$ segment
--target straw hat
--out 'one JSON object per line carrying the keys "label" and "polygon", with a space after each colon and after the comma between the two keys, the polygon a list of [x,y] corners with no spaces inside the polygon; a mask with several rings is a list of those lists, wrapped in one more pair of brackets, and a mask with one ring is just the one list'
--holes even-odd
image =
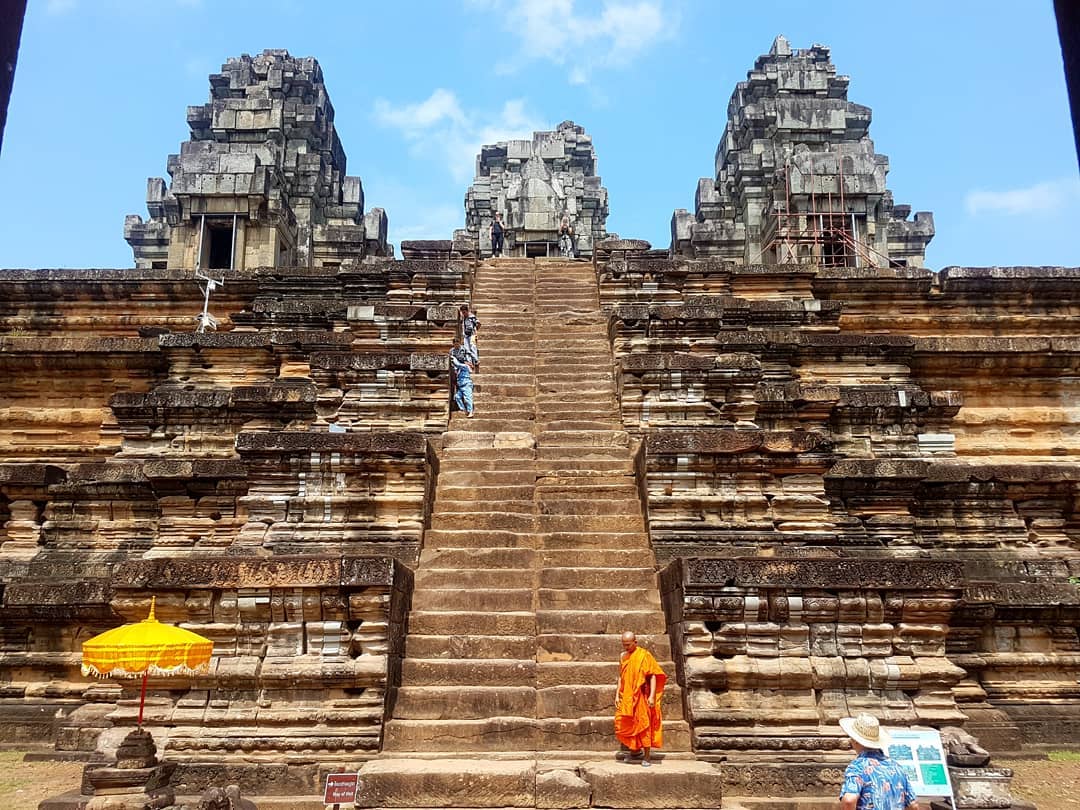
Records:
{"label": "straw hat", "polygon": [[842,729],[849,737],[867,748],[885,750],[890,743],[889,735],[880,726],[878,719],[872,715],[866,713],[862,713],[854,717],[846,717],[839,720]]}

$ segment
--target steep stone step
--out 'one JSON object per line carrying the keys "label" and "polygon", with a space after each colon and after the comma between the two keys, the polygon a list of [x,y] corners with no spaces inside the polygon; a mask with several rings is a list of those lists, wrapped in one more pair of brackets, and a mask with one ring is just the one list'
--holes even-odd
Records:
{"label": "steep stone step", "polygon": [[394,751],[466,751],[481,752],[492,751],[537,750],[539,738],[536,718],[520,716],[489,716],[479,719],[415,720],[402,720],[395,717],[384,725],[384,749]]}
{"label": "steep stone step", "polygon": [[544,515],[581,516],[587,515],[592,516],[606,515],[640,519],[642,514],[640,501],[630,496],[621,496],[607,500],[592,498],[581,498],[572,500],[552,498],[546,498],[537,502],[538,514]]}
{"label": "steep stone step", "polygon": [[457,634],[453,635],[415,635],[411,631],[406,640],[406,656],[415,659],[447,658],[464,659],[533,659],[536,655],[536,640],[534,636],[499,636]]}
{"label": "steep stone step", "polygon": [[535,500],[542,507],[550,504],[553,508],[564,503],[578,504],[602,501],[615,503],[634,502],[640,503],[637,486],[624,480],[611,483],[594,483],[582,478],[576,486],[552,483],[547,485],[539,484],[535,487]]}
{"label": "steep stone step", "polygon": [[[468,611],[432,611],[418,610],[411,612],[409,620],[409,632],[418,635],[449,635],[467,629],[477,634],[514,636],[519,635],[528,635],[535,637],[537,630],[537,615],[530,611],[515,612],[505,611],[490,612]],[[642,632],[649,632],[643,625]],[[594,622],[589,627],[594,627],[598,623]]]}
{"label": "steep stone step", "polygon": [[512,469],[506,465],[514,461],[527,462],[534,458],[534,450],[530,447],[481,447],[458,445],[445,448],[442,456],[450,463],[460,460],[466,461],[478,469],[483,469],[480,465],[484,462],[495,461],[500,463],[493,469]]}
{"label": "steep stone step", "polygon": [[465,549],[502,547],[503,548],[535,548],[538,542],[536,534],[532,532],[523,532],[504,530],[488,530],[466,529],[459,527],[449,529],[428,529],[424,535],[424,548],[437,549]]}
{"label": "steep stone step", "polygon": [[560,589],[603,588],[627,588],[647,586],[655,586],[655,576],[651,567],[641,568],[558,567],[545,567],[540,571],[539,578],[540,587]]}
{"label": "steep stone step", "polygon": [[[595,661],[617,660],[622,651],[621,642],[621,635],[585,635],[560,633],[539,635],[536,640],[537,648],[536,656],[538,661],[551,660]],[[656,635],[638,634],[638,641],[660,660],[671,658],[668,637],[662,634]]]}
{"label": "steep stone step", "polygon": [[497,456],[490,458],[478,458],[465,454],[458,454],[458,459],[452,456],[446,457],[441,465],[439,480],[444,481],[443,476],[458,473],[466,473],[473,474],[483,471],[485,480],[489,478],[488,473],[502,474],[515,472],[520,473],[526,480],[530,474],[535,478],[535,468],[534,459],[530,457],[516,458]]}
{"label": "steep stone step", "polygon": [[429,719],[437,720],[481,719],[493,716],[514,716],[535,717],[537,713],[537,690],[530,686],[468,686],[421,687],[403,687],[399,689],[394,717],[404,720]]}
{"label": "steep stone step", "polygon": [[479,431],[510,431],[528,433],[534,431],[535,423],[531,418],[522,420],[519,408],[501,414],[492,410],[491,402],[483,401],[484,407],[481,411],[480,404],[474,397],[474,417],[466,422],[469,427]]}
{"label": "steep stone step", "polygon": [[541,427],[543,432],[573,430],[615,430],[621,427],[613,420],[579,420],[571,419],[550,421],[540,419],[536,421]]}
{"label": "steep stone step", "polygon": [[666,628],[663,613],[657,609],[581,610],[565,609],[567,610],[538,610],[535,615],[535,624],[538,632],[544,634],[570,633],[607,634],[619,635],[628,629],[638,634],[659,634],[665,632]]}
{"label": "steep stone step", "polygon": [[[611,715],[571,718],[536,718],[513,716],[468,720],[390,720],[385,727],[386,744],[393,750],[437,750],[485,752],[492,751],[532,750],[611,751],[617,746],[613,736]],[[673,720],[664,725],[665,744],[677,749],[689,747],[689,728],[685,721]]]}
{"label": "steep stone step", "polygon": [[444,529],[448,530],[466,528],[483,530],[485,529],[524,532],[533,531],[537,520],[533,515],[525,514],[507,514],[488,512],[461,512],[452,514],[437,513],[431,519],[431,529]]}
{"label": "steep stone step", "polygon": [[[508,500],[492,498],[461,500],[451,500],[443,498],[436,501],[436,509],[443,514],[449,514],[470,512],[476,512],[479,507],[486,511],[507,514],[533,514],[536,504],[531,500]],[[478,507],[479,502],[484,505]]]}
{"label": "steep stone step", "polygon": [[486,486],[482,484],[471,486],[447,485],[441,481],[436,490],[436,501],[438,508],[442,508],[443,501],[450,502],[483,499],[492,502],[508,503],[515,501],[527,501],[531,503],[536,488],[528,484],[521,484],[513,486]]}
{"label": "steep stone step", "polygon": [[467,487],[529,485],[536,480],[536,473],[531,463],[524,469],[501,469],[491,466],[481,469],[465,464],[457,465],[445,462],[439,472],[438,485]]}
{"label": "steep stone step", "polygon": [[640,568],[655,569],[654,553],[648,548],[615,548],[609,549],[587,548],[571,548],[567,549],[546,549],[536,552],[529,552],[538,556],[540,567],[565,567],[571,563],[579,568],[603,567],[628,568]]}
{"label": "steep stone step", "polygon": [[541,557],[532,549],[506,548],[477,548],[459,549],[426,549],[421,553],[420,566],[434,568],[493,568],[497,569],[514,568],[532,568]]}
{"label": "steep stone step", "polygon": [[505,569],[491,568],[469,569],[437,569],[426,567],[416,571],[415,580],[417,589],[444,589],[449,588],[472,589],[496,589],[519,588],[524,584],[531,584],[535,573],[530,569]]}
{"label": "steep stone step", "polygon": [[465,684],[522,686],[537,683],[538,665],[534,660],[508,659],[501,660],[485,659],[423,659],[405,658],[402,663],[402,684],[409,686],[449,686],[458,687]]}
{"label": "steep stone step", "polygon": [[599,475],[609,475],[613,473],[633,473],[633,462],[629,460],[578,458],[557,456],[538,460],[535,467],[539,473],[546,474],[557,472],[572,471],[578,475],[594,474]]}
{"label": "steep stone step", "polygon": [[[535,714],[541,718],[555,718],[569,715],[578,716],[601,715],[614,709],[614,684],[596,685],[575,685],[548,687],[537,691],[535,697]],[[665,689],[661,702],[662,717],[667,721],[684,720],[682,708],[682,693],[678,686],[668,685]]]}
{"label": "steep stone step", "polygon": [[482,808],[499,808],[536,807],[536,764],[534,760],[493,761],[484,759],[404,759],[380,758],[365,763],[360,771],[363,790],[359,792],[357,808]]}
{"label": "steep stone step", "polygon": [[533,590],[529,588],[511,589],[464,590],[458,589],[422,589],[413,594],[413,608],[419,610],[472,610],[495,611],[524,611],[533,609]]}
{"label": "steep stone step", "polygon": [[570,549],[578,550],[586,548],[594,548],[608,550],[635,549],[649,549],[648,535],[644,531],[574,532],[545,532],[537,536],[537,548],[564,553]]}
{"label": "steep stone step", "polygon": [[538,592],[537,610],[566,609],[587,609],[614,610],[622,606],[631,606],[641,609],[652,607],[659,607],[659,597],[656,588],[559,589],[540,588]]}
{"label": "steep stone step", "polygon": [[547,426],[535,436],[539,447],[572,447],[577,448],[598,447],[617,449],[623,454],[631,446],[631,439],[628,433],[623,430],[602,429],[596,430],[554,430]]}
{"label": "steep stone step", "polygon": [[[612,532],[628,528],[631,523],[641,524],[637,512],[630,513],[627,505],[627,512],[622,514],[573,515],[541,514],[535,517],[537,530],[541,532]],[[500,516],[509,519],[516,517],[513,515]]]}

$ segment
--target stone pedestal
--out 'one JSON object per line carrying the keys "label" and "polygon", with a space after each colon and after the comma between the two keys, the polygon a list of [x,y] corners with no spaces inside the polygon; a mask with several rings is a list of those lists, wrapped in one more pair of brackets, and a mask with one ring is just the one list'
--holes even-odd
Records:
{"label": "stone pedestal", "polygon": [[86,778],[93,790],[93,798],[86,804],[86,810],[153,810],[173,805],[174,796],[169,784],[175,764],[159,762],[152,735],[138,728],[127,736],[118,748],[116,763],[111,766],[95,768],[86,774]]}

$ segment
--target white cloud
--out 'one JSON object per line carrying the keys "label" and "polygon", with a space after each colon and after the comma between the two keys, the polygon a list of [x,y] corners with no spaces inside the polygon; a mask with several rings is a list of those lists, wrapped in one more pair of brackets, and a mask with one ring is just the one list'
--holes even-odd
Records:
{"label": "white cloud", "polygon": [[1017,215],[1048,213],[1061,206],[1080,198],[1080,179],[1064,179],[1038,183],[1029,187],[999,191],[975,190],[968,192],[965,196],[965,207],[970,217],[985,213]]}
{"label": "white cloud", "polygon": [[472,178],[476,158],[482,145],[518,138],[531,138],[533,131],[545,129],[544,125],[528,111],[524,101],[519,99],[507,101],[497,113],[464,110],[453,92],[439,87],[422,102],[396,105],[384,99],[377,99],[373,115],[379,124],[399,130],[411,146],[412,154],[419,158],[433,158],[442,161],[456,182],[463,183]]}
{"label": "white cloud", "polygon": [[599,9],[579,10],[576,0],[465,0],[466,6],[482,13],[492,12],[503,21],[503,27],[518,39],[516,56],[499,65],[500,72],[514,72],[530,61],[548,61],[568,69],[568,81],[573,84],[587,84],[593,71],[603,68],[615,68],[628,65],[657,42],[671,36],[679,23],[673,9],[664,7],[665,0],[605,0]]}

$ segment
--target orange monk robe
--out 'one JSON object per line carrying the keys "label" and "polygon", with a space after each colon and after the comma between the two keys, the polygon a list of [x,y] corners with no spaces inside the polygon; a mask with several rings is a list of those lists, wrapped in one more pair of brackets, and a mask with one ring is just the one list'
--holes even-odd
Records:
{"label": "orange monk robe", "polygon": [[[619,696],[614,721],[616,738],[633,752],[644,748],[662,748],[661,696],[667,678],[651,653],[639,646],[634,651],[620,661]],[[647,677],[655,675],[656,685],[654,706],[650,708],[647,702],[649,687]]]}

